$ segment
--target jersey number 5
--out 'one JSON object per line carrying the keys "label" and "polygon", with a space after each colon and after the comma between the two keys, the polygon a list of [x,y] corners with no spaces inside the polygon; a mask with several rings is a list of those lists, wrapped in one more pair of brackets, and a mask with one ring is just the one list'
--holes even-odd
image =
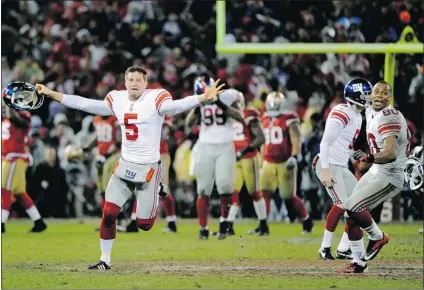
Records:
{"label": "jersey number 5", "polygon": [[138,128],[136,124],[129,124],[129,120],[136,120],[137,118],[137,114],[135,113],[125,113],[124,115],[124,119],[125,133],[126,139],[130,141],[134,141],[138,139]]}

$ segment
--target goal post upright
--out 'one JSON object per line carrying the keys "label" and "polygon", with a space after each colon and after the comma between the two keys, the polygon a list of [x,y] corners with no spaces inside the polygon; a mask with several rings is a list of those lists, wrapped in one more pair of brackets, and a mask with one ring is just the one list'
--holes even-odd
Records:
{"label": "goal post upright", "polygon": [[[226,1],[222,0],[216,0],[216,49],[217,53],[230,54],[286,54],[290,53],[303,54],[347,53],[356,54],[372,54],[385,53],[384,74],[384,80],[394,87],[395,67],[396,64],[395,55],[399,53],[423,53],[423,44],[418,42],[410,43],[402,41],[401,43],[229,43],[225,43],[224,40],[226,33]],[[392,106],[394,101],[392,100]]]}

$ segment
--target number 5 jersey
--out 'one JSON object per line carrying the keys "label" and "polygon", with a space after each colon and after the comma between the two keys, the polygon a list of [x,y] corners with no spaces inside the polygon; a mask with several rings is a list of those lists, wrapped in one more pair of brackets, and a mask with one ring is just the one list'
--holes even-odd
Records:
{"label": "number 5 jersey", "polygon": [[397,140],[397,158],[395,161],[384,164],[374,164],[370,169],[371,173],[387,179],[390,183],[399,188],[402,188],[404,184],[404,177],[403,168],[406,162],[409,151],[411,135],[404,117],[401,112],[390,106],[376,113],[371,107],[366,110],[367,130],[367,141],[370,148],[370,153],[375,154],[384,149],[384,140],[390,136],[395,136]]}

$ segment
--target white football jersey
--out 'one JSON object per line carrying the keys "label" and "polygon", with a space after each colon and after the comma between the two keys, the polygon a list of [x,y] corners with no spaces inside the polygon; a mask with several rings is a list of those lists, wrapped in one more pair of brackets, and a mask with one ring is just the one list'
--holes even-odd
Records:
{"label": "white football jersey", "polygon": [[128,96],[128,92],[124,90],[119,91],[115,90],[108,93],[105,100],[114,114],[121,127],[122,137],[122,158],[127,161],[140,164],[147,163],[154,163],[160,161],[160,147],[161,133],[164,117],[158,113],[160,107],[164,101],[172,98],[168,91],[161,89],[146,89],[142,96],[138,100],[134,101],[130,100]]}
{"label": "white football jersey", "polygon": [[337,137],[330,146],[328,150],[328,162],[335,165],[346,166],[350,157],[353,153],[353,146],[360,133],[362,122],[362,118],[361,114],[356,112],[349,104],[338,104],[331,110],[328,116],[328,120],[333,120],[341,124],[343,128]]}
{"label": "white football jersey", "polygon": [[382,164],[375,164],[370,168],[370,172],[376,175],[380,175],[384,178],[388,179],[390,183],[401,189],[404,184],[404,179],[403,168],[407,160],[407,157],[409,153],[411,134],[409,130],[405,119],[401,112],[393,108],[392,106],[390,106],[380,111],[376,112],[369,108],[367,110],[367,139],[371,154],[375,154],[384,149],[384,139],[390,136],[395,136],[397,139],[397,159],[393,162]]}
{"label": "white football jersey", "polygon": [[[232,118],[227,117],[222,109],[215,104],[208,104],[200,106],[201,118],[201,125],[199,135],[199,141],[203,143],[214,144],[232,143],[233,141],[234,135],[232,127]],[[229,89],[219,95],[219,98],[225,105],[230,106],[236,101],[238,95],[238,91],[234,89]]]}

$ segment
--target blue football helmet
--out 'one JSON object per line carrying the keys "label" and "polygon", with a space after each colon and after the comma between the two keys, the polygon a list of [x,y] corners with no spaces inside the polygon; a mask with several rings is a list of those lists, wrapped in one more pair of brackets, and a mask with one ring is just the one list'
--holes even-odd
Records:
{"label": "blue football helmet", "polygon": [[212,78],[208,78],[210,79],[203,77],[198,77],[195,79],[194,86],[194,94],[196,95],[200,95],[204,93],[204,88],[202,84],[202,79],[206,84],[208,86],[212,86],[214,83],[214,79]]}
{"label": "blue football helmet", "polygon": [[372,84],[368,81],[364,79],[358,78],[359,79],[354,79],[348,82],[344,89],[344,96],[347,101],[351,103],[356,104],[360,106],[366,106],[370,104],[370,96],[372,92]]}
{"label": "blue football helmet", "polygon": [[25,111],[34,110],[40,108],[44,101],[44,95],[37,93],[34,85],[26,82],[12,82],[5,87],[3,91],[2,98],[6,105],[20,111]]}

